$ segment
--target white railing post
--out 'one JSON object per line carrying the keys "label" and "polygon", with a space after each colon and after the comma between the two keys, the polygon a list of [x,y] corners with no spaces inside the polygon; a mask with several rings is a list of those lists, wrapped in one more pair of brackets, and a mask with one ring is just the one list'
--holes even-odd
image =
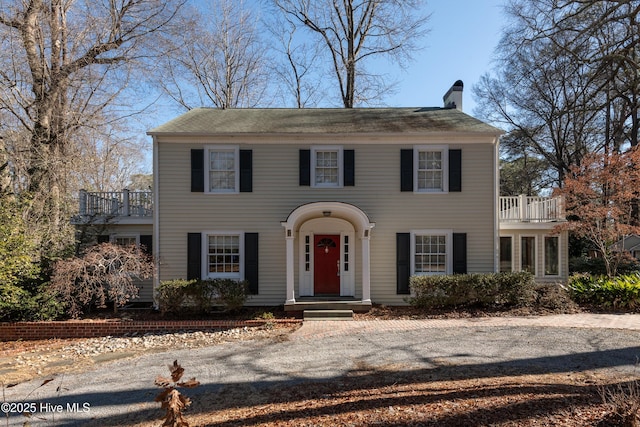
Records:
{"label": "white railing post", "polygon": [[123,216],[129,216],[130,214],[130,194],[129,190],[125,188],[124,190],[123,188]]}
{"label": "white railing post", "polygon": [[519,219],[520,221],[524,221],[528,220],[527,207],[527,196],[523,194],[522,194],[518,196],[519,212]]}

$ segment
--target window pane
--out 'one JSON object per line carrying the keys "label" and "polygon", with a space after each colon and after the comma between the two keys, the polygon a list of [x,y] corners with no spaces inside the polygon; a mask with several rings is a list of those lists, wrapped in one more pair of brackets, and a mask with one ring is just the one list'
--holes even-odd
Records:
{"label": "window pane", "polygon": [[208,262],[209,260],[208,271],[211,273],[240,273],[240,237],[237,235],[210,235],[208,238]]}
{"label": "window pane", "polygon": [[338,151],[315,151],[316,158],[315,167],[315,184],[325,184],[338,185],[339,170],[338,157]]}
{"label": "window pane", "polygon": [[545,275],[559,275],[559,251],[558,236],[546,236],[545,239]]}
{"label": "window pane", "polygon": [[521,237],[521,257],[522,271],[527,271],[535,275],[535,237]]}
{"label": "window pane", "polygon": [[500,237],[500,272],[512,272],[512,237]]}
{"label": "window pane", "polygon": [[446,247],[446,236],[442,235],[415,235],[415,253],[414,257],[415,273],[446,273],[447,260]]}
{"label": "window pane", "polygon": [[424,190],[443,190],[443,185],[442,178],[443,174],[442,165],[442,151],[422,151],[418,153],[418,169],[417,173],[418,181],[418,188]]}
{"label": "window pane", "polygon": [[235,190],[235,183],[236,179],[235,166],[236,162],[235,155],[235,151],[210,151],[209,154],[210,158],[209,171],[209,181],[210,191],[222,191]]}

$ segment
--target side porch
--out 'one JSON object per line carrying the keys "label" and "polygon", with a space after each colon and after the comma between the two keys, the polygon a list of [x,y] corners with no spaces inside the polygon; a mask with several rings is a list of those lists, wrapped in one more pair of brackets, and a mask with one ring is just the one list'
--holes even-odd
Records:
{"label": "side porch", "polygon": [[560,197],[542,197],[521,195],[500,197],[499,206],[499,264],[498,271],[502,272],[519,271],[528,271],[534,275],[537,282],[563,282],[567,280],[569,274],[568,259],[568,232],[557,227],[566,221],[564,209],[564,200]]}

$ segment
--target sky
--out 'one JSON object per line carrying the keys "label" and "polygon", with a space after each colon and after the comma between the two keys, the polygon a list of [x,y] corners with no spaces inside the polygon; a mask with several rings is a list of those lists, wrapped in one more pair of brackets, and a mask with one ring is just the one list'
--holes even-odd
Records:
{"label": "sky", "polygon": [[426,12],[432,14],[428,23],[430,31],[425,38],[424,49],[414,54],[414,60],[404,72],[398,74],[399,85],[397,93],[384,101],[391,106],[442,106],[443,102],[442,98],[455,81],[462,80],[464,84],[463,99],[463,111],[473,115],[473,110],[476,104],[472,96],[472,87],[477,84],[481,76],[491,70],[494,50],[499,40],[504,17],[502,9],[505,0],[426,0]]}

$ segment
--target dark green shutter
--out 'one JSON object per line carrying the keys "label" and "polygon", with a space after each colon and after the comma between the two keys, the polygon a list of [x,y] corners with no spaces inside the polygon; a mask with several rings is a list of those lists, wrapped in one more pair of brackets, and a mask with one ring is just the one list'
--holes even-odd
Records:
{"label": "dark green shutter", "polygon": [[152,240],[152,235],[140,235],[140,244],[145,254],[149,255],[150,257],[153,253]]}
{"label": "dark green shutter", "polygon": [[187,280],[201,279],[202,269],[202,237],[201,233],[188,233],[187,252]]}
{"label": "dark green shutter", "polygon": [[453,233],[453,274],[467,274],[467,233]]}
{"label": "dark green shutter", "polygon": [[310,163],[311,159],[311,154],[310,150],[301,149],[299,152],[299,186],[310,186],[311,178],[311,167]]}
{"label": "dark green shutter", "polygon": [[258,233],[245,233],[244,237],[245,241],[244,250],[244,271],[245,279],[249,285],[249,294],[258,294]]}
{"label": "dark green shutter", "polygon": [[239,164],[240,168],[240,192],[252,192],[252,150],[240,150],[239,153],[240,160]]}
{"label": "dark green shutter", "polygon": [[205,170],[204,165],[204,149],[191,149],[191,192],[204,192],[204,174]]}
{"label": "dark green shutter", "polygon": [[411,253],[410,240],[410,233],[396,233],[396,258],[397,280],[397,294],[410,294],[409,284],[411,263],[410,260]]}
{"label": "dark green shutter", "polygon": [[461,178],[462,171],[461,154],[461,150],[456,149],[454,150],[449,150],[449,192],[461,192],[462,176]]}
{"label": "dark green shutter", "polygon": [[343,150],[344,175],[344,186],[355,186],[355,165],[354,150]]}
{"label": "dark green shutter", "polygon": [[408,191],[411,192],[413,191],[413,149],[401,149],[400,180],[401,191],[406,192]]}

